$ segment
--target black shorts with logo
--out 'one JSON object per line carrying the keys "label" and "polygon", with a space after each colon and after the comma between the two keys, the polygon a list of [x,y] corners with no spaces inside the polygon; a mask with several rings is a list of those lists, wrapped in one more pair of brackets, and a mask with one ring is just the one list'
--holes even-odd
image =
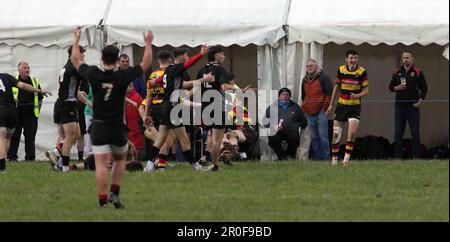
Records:
{"label": "black shorts with logo", "polygon": [[128,129],[126,125],[122,123],[112,123],[94,119],[88,130],[91,140],[92,146],[112,145],[120,147],[125,146],[128,142]]}
{"label": "black shorts with logo", "polygon": [[17,110],[15,106],[11,105],[0,105],[0,127],[7,127],[5,128],[11,129],[15,128],[17,124]]}
{"label": "black shorts with logo", "polygon": [[78,106],[77,101],[65,101],[57,100],[54,106],[54,116],[53,114],[54,119],[54,123],[59,124],[64,124],[73,122],[77,122],[79,121],[78,110]]}
{"label": "black shorts with logo", "polygon": [[[175,119],[171,119],[170,114],[171,116],[172,109],[176,106],[182,104],[176,103],[171,103],[166,105],[168,105],[168,108],[166,112],[166,119],[169,120],[168,123],[169,128],[176,128],[183,127],[185,126],[185,122],[188,126],[190,124],[191,120],[192,113],[186,113],[186,120],[184,120],[182,119],[183,111],[179,109],[177,116],[176,115]],[[192,110],[189,111],[192,112]]]}
{"label": "black shorts with logo", "polygon": [[171,119],[170,115],[173,107],[173,105],[168,103],[163,103],[161,104],[152,106],[151,114],[152,118],[156,124],[161,125],[165,125],[169,128],[173,128],[184,127],[183,123],[181,119],[181,111],[179,114],[179,119],[177,124],[175,120],[171,120]]}
{"label": "black shorts with logo", "polygon": [[[202,103],[202,122],[207,128],[218,129],[225,129],[233,126],[233,120],[231,120],[227,114],[224,110],[226,109],[222,108],[220,112],[218,117],[215,117],[215,112],[211,110],[211,113],[204,113],[205,111],[205,107],[209,106],[211,104],[209,103]],[[209,120],[207,123],[204,119],[205,118],[212,118],[213,120],[214,121]]]}
{"label": "black shorts with logo", "polygon": [[157,130],[158,128],[159,130],[159,125],[167,125],[167,121],[165,117],[166,115],[166,109],[169,107],[162,105],[164,104],[151,104],[150,116],[151,116],[154,123],[153,124]]}
{"label": "black shorts with logo", "polygon": [[348,119],[353,118],[360,120],[361,105],[346,105],[338,104],[335,111],[335,116],[334,120],[345,122],[349,121],[348,120]]}

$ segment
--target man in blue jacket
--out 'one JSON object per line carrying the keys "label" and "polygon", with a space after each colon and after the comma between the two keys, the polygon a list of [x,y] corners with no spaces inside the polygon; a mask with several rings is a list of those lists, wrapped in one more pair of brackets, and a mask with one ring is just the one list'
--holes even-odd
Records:
{"label": "man in blue jacket", "polygon": [[[267,108],[265,118],[270,118],[270,108],[278,108],[278,123],[276,126],[276,134],[268,137],[269,141],[269,145],[275,152],[279,160],[296,159],[296,152],[300,142],[299,127],[303,129],[307,127],[307,120],[302,110],[299,105],[291,100],[291,91],[287,88],[281,88],[278,93],[278,100]],[[287,147],[285,151],[281,145],[284,140],[287,144]]]}

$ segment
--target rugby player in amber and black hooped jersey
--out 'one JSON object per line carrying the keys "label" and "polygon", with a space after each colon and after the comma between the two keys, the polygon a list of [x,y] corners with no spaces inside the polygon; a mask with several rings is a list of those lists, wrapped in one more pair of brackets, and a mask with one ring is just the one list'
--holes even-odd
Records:
{"label": "rugby player in amber and black hooped jersey", "polygon": [[[82,93],[79,91],[80,83],[87,81],[75,69],[70,59],[73,47],[71,45],[68,50],[69,58],[62,70],[59,77],[58,83],[59,87],[58,94],[58,98],[54,106],[54,121],[58,126],[59,137],[57,139],[55,150],[46,152],[46,156],[50,159],[51,163],[55,170],[59,171],[68,172],[69,170],[70,150],[77,140],[81,136],[79,122],[78,100],[83,103],[88,102]],[[80,47],[80,56],[82,61],[84,61],[84,48]]]}
{"label": "rugby player in amber and black hooped jersey", "polygon": [[[207,152],[209,152],[212,158],[213,164],[210,170],[214,171],[218,171],[218,167],[220,155],[220,147],[223,136],[225,132],[226,115],[224,106],[225,102],[224,95],[224,91],[229,90],[237,90],[241,89],[234,85],[230,85],[230,77],[222,65],[225,59],[225,54],[223,49],[217,45],[210,48],[208,55],[208,61],[209,63],[198,71],[197,78],[201,78],[208,73],[212,73],[214,77],[214,82],[208,83],[203,83],[201,87],[202,99],[207,91],[212,91],[217,93],[213,96],[221,100],[214,100],[215,103],[220,103],[222,106],[222,110],[219,115],[219,118],[212,116],[211,115],[210,111],[212,111],[210,106],[211,102],[205,101],[207,102],[202,101],[202,123],[207,124],[212,120],[204,120],[205,117],[210,117],[214,119],[211,125],[207,125],[210,129],[211,135],[208,139],[213,138],[206,143],[208,143]],[[242,90],[245,92],[247,88]]]}
{"label": "rugby player in amber and black hooped jersey", "polygon": [[[163,102],[166,83],[163,81],[156,83],[155,82],[158,78],[162,78],[164,75],[165,69],[171,64],[172,56],[170,52],[165,50],[158,51],[158,68],[151,72],[147,81],[147,89],[146,100],[144,100],[143,104],[145,108],[143,119],[148,115],[151,117],[152,123],[150,126],[146,126],[145,129],[152,130],[152,126],[158,130],[162,118],[161,111],[161,107]],[[168,152],[171,145],[167,145],[167,140],[160,149],[160,153],[157,158],[158,158],[155,162],[155,167],[163,169],[165,168],[168,158]],[[149,155],[153,143],[146,136],[145,141],[145,150],[146,158],[148,162],[152,162]],[[169,136],[173,136],[170,133]]]}
{"label": "rugby player in amber and black hooped jersey", "polygon": [[[179,98],[178,92],[187,87],[191,86],[195,83],[203,83],[213,81],[213,78],[211,74],[193,81],[185,82],[186,70],[196,63],[204,54],[206,54],[209,48],[208,46],[202,46],[200,52],[191,58],[189,58],[187,49],[176,49],[174,56],[178,57],[180,62],[168,66],[165,70],[164,76],[157,79],[155,82],[165,82],[165,90],[160,115],[161,115],[158,138],[151,148],[149,158],[150,158],[144,171],[149,172],[153,170],[154,165],[153,160],[160,150],[160,149],[171,131],[178,141],[180,142],[183,153],[192,166],[194,170],[203,170],[203,167],[199,163],[195,161],[194,155],[191,149],[191,145],[185,129],[182,123],[175,123],[179,120],[171,120],[171,112],[174,107],[178,105],[184,105]],[[185,103],[191,103],[190,101],[184,100]]]}
{"label": "rugby player in amber and black hooped jersey", "polygon": [[14,99],[13,92],[12,88],[15,87],[28,92],[35,92],[40,93],[46,96],[47,94],[51,95],[51,93],[43,90],[34,88],[33,86],[20,81],[16,79],[12,76],[4,73],[0,73],[0,173],[5,172],[6,166],[5,158],[9,147],[12,135],[16,126],[17,120],[17,114],[16,103]]}
{"label": "rugby player in amber and black hooped jersey", "polygon": [[348,121],[348,134],[344,159],[342,164],[347,165],[349,161],[354,144],[356,133],[359,126],[361,107],[361,98],[368,94],[368,78],[366,70],[358,64],[358,52],[355,50],[348,50],[346,53],[346,65],[343,65],[338,68],[335,84],[330,104],[327,110],[327,113],[331,113],[334,99],[338,94],[339,100],[335,111],[335,115],[333,128],[332,151],[332,165],[336,165],[338,161],[339,144],[342,132],[343,125]]}
{"label": "rugby player in amber and black hooped jersey", "polygon": [[[96,66],[89,66],[82,63],[79,48],[79,43],[81,27],[78,27],[74,32],[74,41],[72,55],[72,63],[82,76],[88,80],[92,88],[94,98],[93,105],[93,120],[89,129],[95,161],[96,169],[96,188],[100,207],[106,207],[108,201],[114,204],[115,208],[122,208],[124,207],[119,198],[120,185],[122,184],[126,156],[128,149],[128,131],[124,121],[124,105],[127,86],[135,79],[140,76],[150,67],[152,59],[152,47],[153,35],[150,31],[144,36],[145,48],[143,58],[141,63],[135,67],[124,70],[116,70],[119,51],[117,47],[110,45],[103,48],[102,52],[103,70]],[[112,170],[112,178],[109,196],[107,195],[108,191],[108,169],[106,165],[110,158],[111,152],[114,164]]]}

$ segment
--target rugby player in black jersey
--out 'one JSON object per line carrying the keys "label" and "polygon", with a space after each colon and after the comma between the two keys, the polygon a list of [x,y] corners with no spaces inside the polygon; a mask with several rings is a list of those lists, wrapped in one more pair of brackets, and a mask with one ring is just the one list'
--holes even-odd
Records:
{"label": "rugby player in black jersey", "polygon": [[[150,158],[146,166],[145,171],[151,171],[154,165],[153,160],[159,152],[161,147],[164,143],[169,134],[170,130],[180,143],[184,155],[192,166],[194,170],[202,170],[203,168],[195,159],[194,155],[191,149],[190,141],[182,122],[180,123],[175,123],[171,116],[171,112],[174,107],[178,105],[184,105],[182,102],[190,103],[187,100],[181,101],[179,93],[182,89],[194,85],[194,83],[200,83],[213,82],[214,80],[211,74],[203,76],[197,80],[189,81],[186,82],[184,77],[188,68],[195,64],[202,56],[208,52],[209,48],[208,46],[202,46],[200,52],[191,58],[189,58],[187,49],[183,49],[180,59],[180,63],[169,65],[165,70],[164,76],[159,78],[156,83],[163,81],[165,84],[165,89],[163,102],[159,109],[160,122],[157,139],[151,148],[149,158]],[[148,124],[150,120],[148,116],[144,122]]]}
{"label": "rugby player in black jersey", "polygon": [[[119,198],[120,187],[122,183],[126,157],[128,149],[128,130],[124,120],[124,105],[127,86],[135,79],[140,76],[150,67],[152,60],[152,47],[153,35],[150,31],[144,36],[145,48],[142,62],[134,67],[123,70],[117,70],[117,63],[119,55],[119,50],[116,46],[109,45],[103,48],[102,53],[103,70],[96,66],[91,66],[82,63],[79,46],[81,27],[78,27],[74,32],[74,41],[71,61],[73,65],[85,79],[89,80],[93,94],[93,120],[89,130],[89,134],[91,138],[96,168],[96,188],[100,207],[106,207],[109,200],[116,208],[122,208],[124,207]],[[109,196],[108,195],[108,170],[107,166],[112,152],[113,159],[112,178]]]}
{"label": "rugby player in black jersey", "polygon": [[22,90],[30,92],[36,92],[44,94],[46,96],[52,93],[43,90],[34,88],[33,86],[19,81],[12,76],[4,73],[0,73],[0,173],[5,172],[6,166],[5,158],[10,145],[10,141],[15,129],[17,121],[17,112],[16,103],[14,99],[13,94],[12,87],[16,87]]}

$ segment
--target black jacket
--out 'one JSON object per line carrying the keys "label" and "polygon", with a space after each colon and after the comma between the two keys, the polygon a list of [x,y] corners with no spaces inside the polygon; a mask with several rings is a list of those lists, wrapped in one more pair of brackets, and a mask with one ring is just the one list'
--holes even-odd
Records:
{"label": "black jacket", "polygon": [[[298,131],[299,127],[303,129],[307,127],[307,121],[305,116],[302,110],[298,104],[290,100],[287,106],[287,110],[283,108],[278,105],[278,101],[272,104],[266,109],[266,113],[264,119],[265,127],[274,127],[278,124],[281,119],[283,119],[282,125],[283,129],[296,130]],[[270,107],[278,109],[278,122],[274,124],[270,124],[268,120],[270,119]]]}
{"label": "black jacket", "polygon": [[[428,90],[426,81],[423,73],[417,66],[413,66],[407,71],[403,66],[394,70],[392,78],[389,87],[391,91],[396,93],[396,105],[404,106],[408,106],[413,104],[417,102],[419,98],[425,99]],[[401,83],[401,78],[406,78],[406,89],[401,91],[395,91],[393,88]]]}

